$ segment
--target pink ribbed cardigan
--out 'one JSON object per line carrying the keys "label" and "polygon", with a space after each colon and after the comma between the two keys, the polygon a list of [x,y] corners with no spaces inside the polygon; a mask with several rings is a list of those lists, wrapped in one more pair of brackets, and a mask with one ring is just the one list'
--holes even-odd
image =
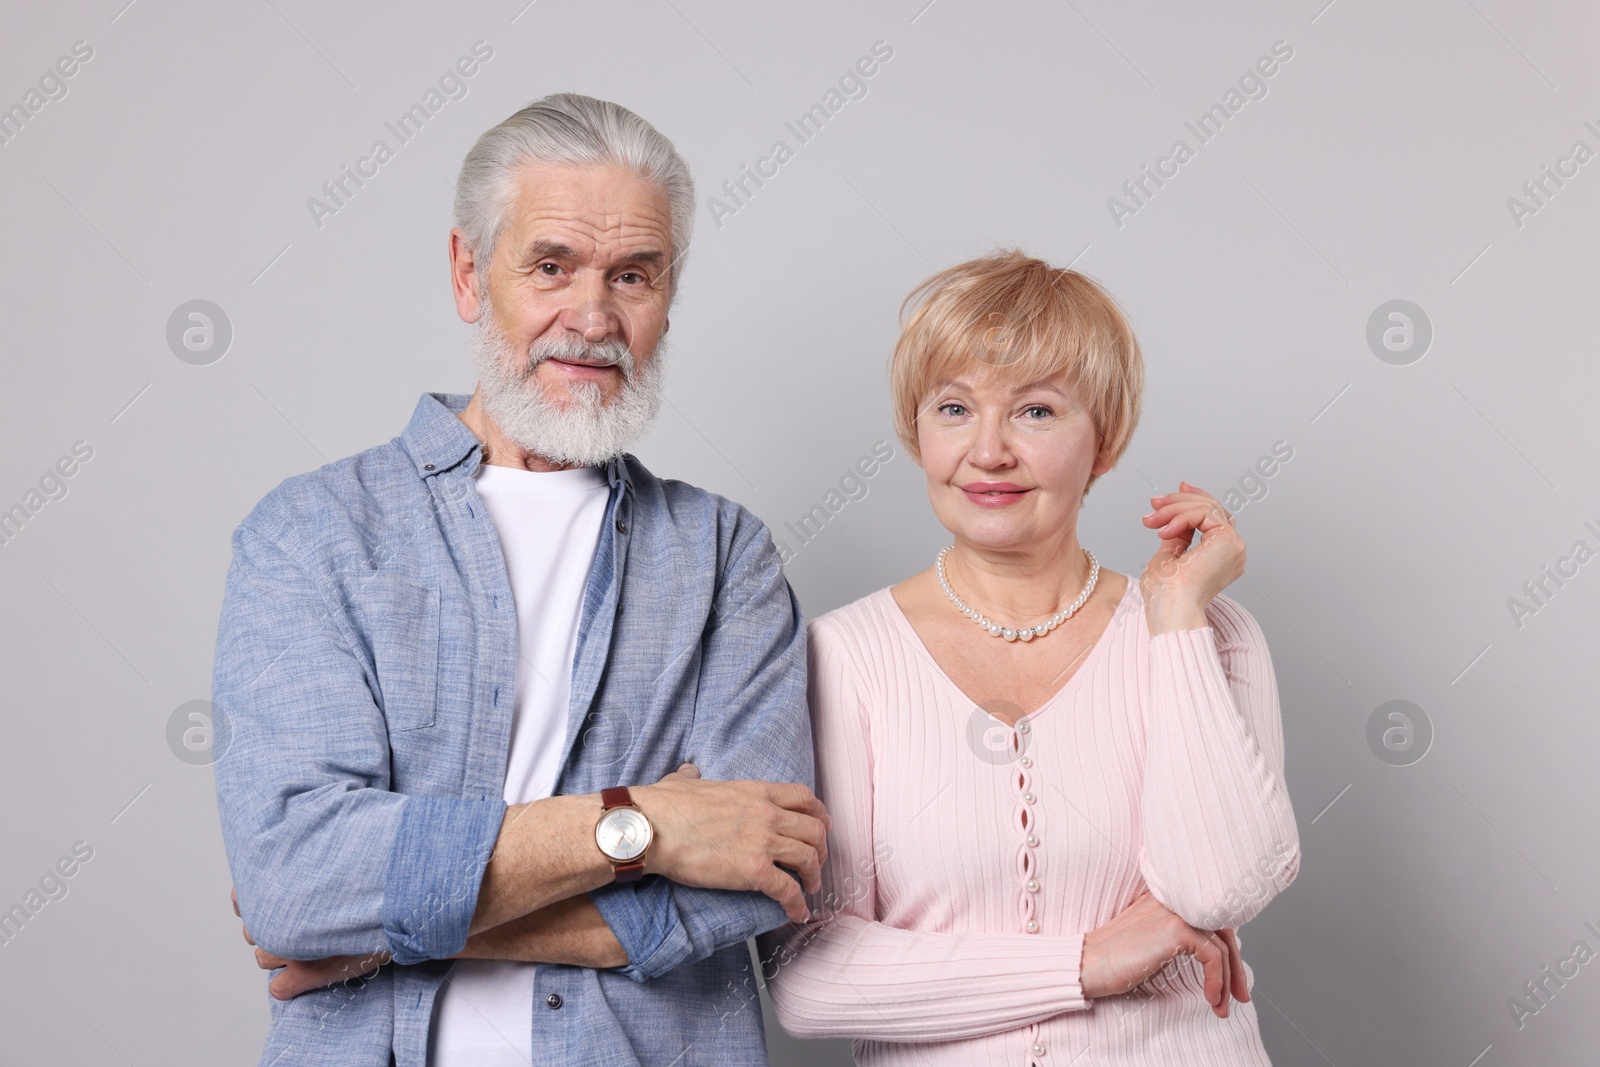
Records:
{"label": "pink ribbed cardigan", "polygon": [[1202,968],[1182,956],[1132,993],[1085,1000],[1078,978],[1084,935],[1110,920],[1145,889],[1188,922],[1202,928],[1236,927],[1252,918],[1298,873],[1299,836],[1283,778],[1283,746],[1275,675],[1261,629],[1245,608],[1224,595],[1212,600],[1204,628],[1149,635],[1137,578],[1131,578],[1110,624],[1061,690],[1010,728],[974,705],[934,661],[887,587],[810,623],[810,688],[819,796],[831,812],[830,854],[810,924],[779,929],[761,939],[769,988],[783,1026],[796,1037],[851,1036],[859,1065],[1066,1067],[1070,1064],[1233,1067],[1267,1063],[1253,1003],[1232,1002],[1228,1019],[1217,1019],[1204,999]]}

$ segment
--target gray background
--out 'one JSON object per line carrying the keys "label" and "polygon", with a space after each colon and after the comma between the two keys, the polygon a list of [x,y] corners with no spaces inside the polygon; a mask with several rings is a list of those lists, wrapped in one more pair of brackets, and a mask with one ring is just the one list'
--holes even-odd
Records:
{"label": "gray background", "polygon": [[[1112,569],[1137,574],[1155,546],[1137,517],[1182,477],[1221,495],[1281,440],[1295,449],[1237,520],[1250,545],[1249,574],[1229,590],[1264,626],[1277,668],[1304,864],[1298,883],[1243,934],[1268,1049],[1278,1064],[1571,1064],[1593,1055],[1600,966],[1587,966],[1519,1030],[1506,1002],[1600,923],[1593,691],[1600,564],[1588,563],[1519,628],[1506,602],[1580,540],[1600,548],[1600,485],[1580,430],[1596,396],[1593,251],[1600,217],[1600,162],[1591,162],[1519,227],[1506,201],[1600,122],[1600,13],[1591,5],[1438,0],[1218,4],[827,2],[779,7],[696,1],[320,5],[303,0],[109,0],[92,4],[8,4],[0,49],[0,106],[10,106],[78,39],[95,55],[0,153],[5,406],[0,508],[10,508],[80,439],[95,455],[0,553],[5,691],[0,905],[10,906],[80,839],[95,856],[0,954],[0,1063],[254,1064],[268,1019],[263,985],[230,908],[210,770],[177,759],[165,732],[175,708],[206,696],[230,530],[277,481],[397,435],[422,390],[470,390],[466,332],[450,301],[445,252],[453,176],[476,135],[537,95],[568,88],[625,102],[674,139],[702,187],[696,241],[672,333],[668,407],[639,454],[652,468],[744,501],[782,536],[878,438],[892,440],[885,373],[899,299],[931,270],[1008,243],[1096,276],[1129,308],[1144,342],[1151,386],[1130,455],[1089,497],[1081,537]],[[946,538],[929,513],[919,469],[898,454],[787,568],[807,612],[818,614],[926,567]],[[480,38],[494,57],[338,214],[315,226],[305,203]],[[714,226],[705,199],[760,155],[878,39],[894,58],[735,215]],[[1119,229],[1105,201],[1158,157],[1278,39],[1295,53],[1216,137]],[[168,316],[191,299],[214,300],[233,324],[232,348],[207,367],[178,360],[164,340]],[[1379,359],[1365,341],[1369,315],[1392,298],[1419,304],[1435,331],[1425,358],[1400,367]],[[1419,706],[1434,731],[1425,760],[1392,766],[1366,740],[1374,709],[1399,698]],[[775,1063],[848,1063],[844,1042],[805,1045],[775,1036]]]}

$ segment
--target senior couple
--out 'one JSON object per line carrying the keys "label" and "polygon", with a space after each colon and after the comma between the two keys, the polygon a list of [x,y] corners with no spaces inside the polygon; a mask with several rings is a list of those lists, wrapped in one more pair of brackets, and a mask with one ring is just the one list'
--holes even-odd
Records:
{"label": "senior couple", "polygon": [[1159,545],[1140,576],[1107,571],[1076,535],[1084,493],[1127,449],[1141,406],[1139,345],[1114,300],[1085,276],[1010,252],[937,273],[909,296],[891,367],[892,418],[952,542],[935,560],[905,560],[910,577],[807,623],[783,575],[769,530],[740,504],[648,470],[626,450],[645,433],[662,400],[663,345],[695,208],[689,170],[668,140],[630,110],[564,93],[534,102],[480,137],[462,165],[449,247],[456,310],[473,330],[474,393],[424,394],[393,441],[281,483],[235,529],[216,652],[213,700],[232,737],[214,772],[237,909],[269,979],[271,1023],[263,1065],[763,1065],[767,1055],[747,940],[757,936],[778,1021],[797,1037],[850,1036],[861,1065],[1267,1064],[1235,932],[1296,876],[1300,845],[1285,783],[1277,686],[1261,629],[1222,589],[1244,572],[1245,548],[1219,501],[1188,482],[1154,499],[1141,524]]}

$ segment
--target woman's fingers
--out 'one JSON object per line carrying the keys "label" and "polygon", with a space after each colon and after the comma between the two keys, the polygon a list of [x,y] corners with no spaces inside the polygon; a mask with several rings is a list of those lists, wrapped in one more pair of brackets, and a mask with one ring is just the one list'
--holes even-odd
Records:
{"label": "woman's fingers", "polygon": [[1250,992],[1236,933],[1232,928],[1225,928],[1217,932],[1228,946],[1230,957],[1230,967],[1233,978],[1233,996],[1237,1001],[1250,1002]]}
{"label": "woman's fingers", "polygon": [[1225,972],[1226,954],[1218,940],[1207,932],[1191,928],[1191,954],[1202,964],[1204,977],[1203,985],[1206,1000],[1218,1017],[1226,1017],[1226,1006],[1224,995],[1226,981]]}
{"label": "woman's fingers", "polygon": [[1143,517],[1142,522],[1155,530],[1163,538],[1176,538],[1197,530],[1204,533],[1222,526],[1230,525],[1230,514],[1216,502],[1207,500],[1191,500],[1163,505]]}
{"label": "woman's fingers", "polygon": [[1218,526],[1231,524],[1231,515],[1217,498],[1189,483],[1182,481],[1180,492],[1151,497],[1154,510],[1143,518],[1145,525],[1157,528],[1163,537],[1177,536],[1185,529],[1209,530]]}
{"label": "woman's fingers", "polygon": [[1221,959],[1222,982],[1218,1002],[1214,1009],[1220,1018],[1226,1018],[1229,1010],[1229,1003],[1232,987],[1232,956],[1226,945],[1215,933],[1205,932],[1207,939],[1218,947]]}

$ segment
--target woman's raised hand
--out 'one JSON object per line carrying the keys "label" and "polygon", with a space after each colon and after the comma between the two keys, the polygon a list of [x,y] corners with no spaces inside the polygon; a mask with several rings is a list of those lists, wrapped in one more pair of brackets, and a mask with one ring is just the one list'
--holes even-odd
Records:
{"label": "woman's raised hand", "polygon": [[1251,998],[1233,929],[1206,931],[1190,926],[1145,890],[1125,909],[1106,924],[1085,935],[1079,976],[1086,999],[1126,993],[1148,980],[1172,960],[1183,955],[1193,956],[1203,965],[1205,997],[1219,1019],[1228,1017],[1229,996],[1246,1003]]}
{"label": "woman's raised hand", "polygon": [[[1157,531],[1162,541],[1140,578],[1151,634],[1177,629],[1206,627],[1205,609],[1219,592],[1245,573],[1246,546],[1234,528],[1232,516],[1216,498],[1188,482],[1180,482],[1180,491],[1150,498],[1155,510],[1143,517],[1144,525]],[[1198,545],[1191,545],[1197,531],[1201,537]]]}

